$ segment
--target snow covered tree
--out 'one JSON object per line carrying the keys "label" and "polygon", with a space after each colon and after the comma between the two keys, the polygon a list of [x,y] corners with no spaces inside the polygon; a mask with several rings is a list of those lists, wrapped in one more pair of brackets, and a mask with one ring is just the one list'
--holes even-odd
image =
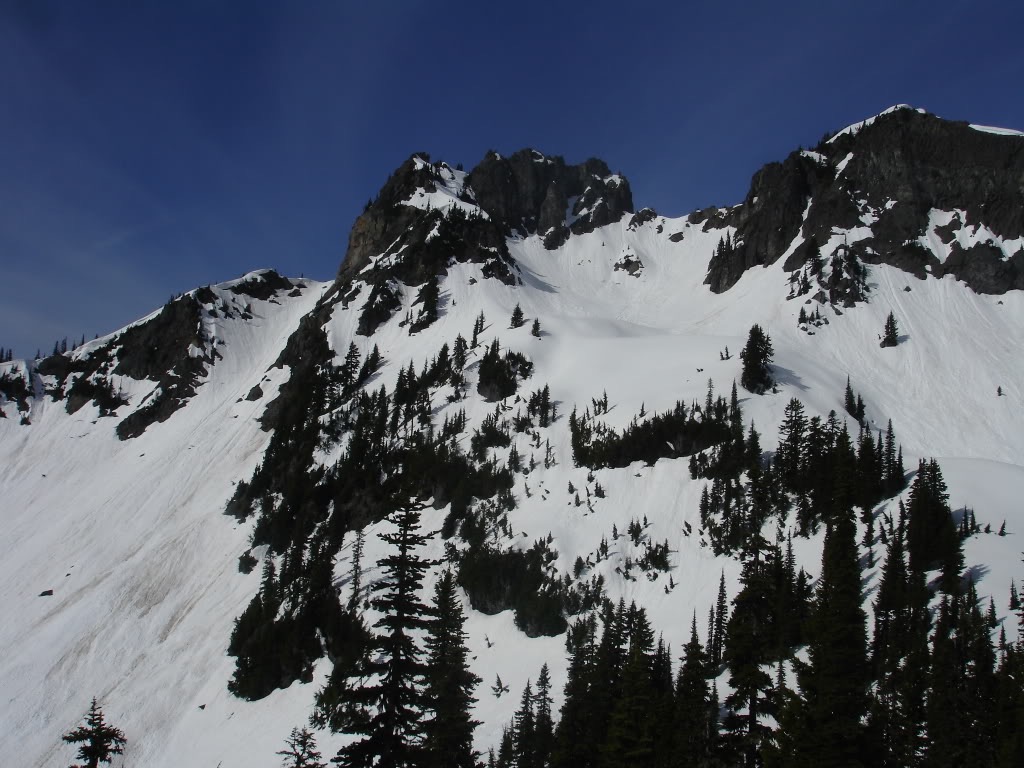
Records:
{"label": "snow covered tree", "polygon": [[285,758],[282,762],[283,768],[326,768],[326,764],[321,761],[321,753],[317,750],[315,738],[313,732],[306,728],[293,728],[287,740],[285,749],[275,753]]}
{"label": "snow covered tree", "polygon": [[770,366],[774,352],[769,335],[759,325],[755,324],[750,329],[747,342],[741,354],[743,365],[740,383],[747,390],[756,394],[762,394],[774,384],[770,371]]}
{"label": "snow covered tree", "polygon": [[898,327],[894,316],[891,311],[886,320],[882,340],[880,346],[884,348],[898,345]]}
{"label": "snow covered tree", "polygon": [[100,763],[110,763],[114,754],[123,754],[127,741],[125,735],[121,730],[106,723],[102,710],[94,696],[91,702],[89,710],[85,716],[85,724],[62,735],[63,741],[72,744],[79,744],[77,758],[85,761],[80,768],[97,768]]}

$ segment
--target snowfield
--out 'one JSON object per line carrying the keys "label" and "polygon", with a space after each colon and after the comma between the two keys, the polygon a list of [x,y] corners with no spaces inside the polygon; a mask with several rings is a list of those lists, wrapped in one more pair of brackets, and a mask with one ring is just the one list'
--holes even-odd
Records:
{"label": "snowfield", "polygon": [[[560,418],[541,433],[554,445],[556,465],[518,476],[511,526],[523,548],[551,533],[562,572],[608,537],[613,556],[597,565],[611,598],[641,603],[678,658],[695,611],[700,633],[724,572],[730,599],[736,595],[740,564],[701,545],[698,506],[703,480],[691,480],[685,457],[595,472],[607,496],[577,507],[567,487],[585,488],[588,470],[573,466],[567,421],[574,404],[582,411],[606,391],[611,408],[603,420],[620,429],[641,411],[664,411],[678,400],[703,402],[709,384],[726,396],[741,371],[740,352],[752,323],[767,329],[774,345],[777,392],[756,396],[739,391],[746,420],[756,423],[764,450],[774,450],[783,410],[792,396],[802,400],[809,416],[842,413],[846,379],[864,398],[870,423],[882,431],[891,418],[909,472],[921,458],[938,458],[956,511],[969,506],[994,533],[972,536],[965,552],[985,604],[991,594],[1010,640],[1016,637],[1016,623],[1006,619],[1010,580],[1024,581],[1024,510],[1024,295],[980,296],[952,278],[919,280],[890,266],[869,267],[870,302],[840,312],[821,306],[828,323],[808,333],[796,324],[807,297],[788,300],[789,277],[780,264],[748,270],[734,288],[715,296],[703,284],[709,258],[723,233],[662,216],[631,230],[626,218],[547,252],[537,236],[508,242],[524,283],[513,287],[485,278],[474,264],[454,264],[441,286],[440,318],[414,337],[400,324],[417,291],[407,287],[404,306],[370,338],[354,336],[360,302],[336,308],[326,330],[340,362],[352,340],[364,354],[377,343],[387,362],[376,381],[392,388],[400,366],[421,365],[460,333],[467,338],[481,310],[488,321],[480,340],[527,353],[536,366],[520,395],[549,384]],[[0,518],[4,532],[0,576],[0,766],[66,765],[73,752],[59,737],[79,721],[93,695],[128,737],[124,765],[270,768],[291,728],[305,724],[331,663],[321,660],[313,684],[295,684],[254,703],[236,699],[225,688],[234,666],[225,651],[233,622],[259,587],[259,569],[245,576],[236,567],[253,528],[222,514],[236,482],[250,477],[270,439],[256,421],[289,372],[271,367],[302,317],[311,311],[330,284],[301,280],[301,296],[252,301],[254,317],[211,320],[220,355],[188,405],[135,439],[120,441],[114,433],[115,418],[100,418],[91,404],[69,417],[62,401],[34,400],[30,426],[21,426],[13,401],[0,408]],[[514,627],[511,612],[485,617],[466,603],[473,669],[483,680],[477,691],[478,749],[496,746],[526,683],[549,663],[557,708],[565,676],[564,636],[529,639]],[[669,541],[673,568],[669,574],[625,580],[616,568],[634,549],[624,532],[631,519],[647,517],[651,542]],[[820,569],[820,539],[793,539],[799,564],[814,576]],[[369,529],[363,559],[371,583],[383,550],[381,523]],[[465,407],[472,428],[495,408],[473,396],[441,410],[436,420]],[[450,186],[412,205],[455,206],[462,178],[453,172]],[[889,311],[898,319],[901,342],[881,350],[878,339]],[[154,385],[124,380],[132,402],[117,412],[123,418]],[[347,737],[317,732],[322,753],[329,758]],[[635,277],[613,266],[628,252],[644,265]],[[447,510],[427,510],[423,526],[438,531]],[[528,320],[520,329],[507,327],[517,302]],[[497,675],[510,690],[499,698],[490,691]],[[336,564],[339,580],[348,572],[347,547]],[[425,556],[441,557],[442,541],[435,536]],[[877,566],[871,570],[864,603],[869,610]],[[255,401],[244,399],[256,383],[265,394]],[[518,435],[518,450],[529,460],[527,437]],[[541,323],[541,339],[529,333],[534,317]],[[994,534],[1005,519],[1007,536]]]}

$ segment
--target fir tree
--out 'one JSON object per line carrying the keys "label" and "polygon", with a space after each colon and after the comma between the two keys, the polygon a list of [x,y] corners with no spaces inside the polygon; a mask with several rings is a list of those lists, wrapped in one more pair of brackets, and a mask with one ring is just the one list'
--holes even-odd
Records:
{"label": "fir tree", "polygon": [[694,614],[690,639],[684,648],[684,653],[675,688],[675,713],[672,741],[674,749],[671,764],[674,768],[687,768],[707,765],[713,753],[717,731],[717,711],[712,713],[710,709],[710,692],[708,679],[714,676],[713,667],[698,638]]}
{"label": "fir tree", "polygon": [[809,663],[799,673],[800,687],[806,702],[808,730],[797,750],[809,766],[851,766],[860,763],[864,748],[863,719],[867,710],[868,675],[865,617],[861,604],[861,577],[852,508],[837,514],[827,531],[822,558],[822,573],[818,582],[809,629]]}
{"label": "fir tree", "polygon": [[361,597],[362,587],[362,556],[365,539],[365,534],[363,529],[359,529],[356,533],[355,542],[354,540],[352,551],[350,575],[350,595],[348,603],[349,610],[354,611],[358,611]]}
{"label": "fir tree", "polygon": [[554,723],[552,710],[551,683],[548,665],[544,662],[538,675],[533,704],[534,705],[535,758],[537,766],[548,766],[554,742]]}
{"label": "fir tree", "polygon": [[898,327],[894,316],[891,311],[887,317],[885,324],[881,343],[881,347],[890,347],[898,345]]}
{"label": "fir tree", "polygon": [[385,575],[373,588],[378,594],[371,603],[382,614],[375,626],[381,631],[376,638],[376,653],[365,662],[364,678],[372,679],[352,692],[349,731],[365,737],[342,748],[332,762],[344,766],[390,768],[402,768],[419,765],[423,756],[421,741],[421,720],[424,703],[423,681],[426,668],[421,651],[412,633],[429,627],[428,610],[418,596],[424,573],[431,564],[413,552],[429,539],[419,532],[419,511],[411,505],[394,512],[392,519],[397,531],[381,535],[381,539],[397,550],[377,562]]}
{"label": "fir tree", "polygon": [[740,384],[749,391],[756,394],[762,394],[774,384],[771,376],[770,367],[773,356],[773,350],[770,337],[756,324],[751,327],[746,345],[741,353],[743,364]]}
{"label": "fir tree", "polygon": [[64,734],[61,739],[70,744],[79,744],[77,758],[84,761],[82,768],[97,768],[100,763],[110,763],[114,754],[123,754],[127,741],[124,733],[119,729],[110,725],[106,722],[101,708],[94,697],[85,718],[85,724]]}
{"label": "fir tree", "polygon": [[531,329],[531,333],[535,338],[541,338],[541,327],[538,319],[534,319]]}
{"label": "fir tree", "polygon": [[317,749],[314,735],[308,728],[293,728],[287,741],[285,749],[276,753],[284,758],[282,762],[283,768],[326,768],[326,764],[321,761],[321,754]]}
{"label": "fir tree", "polygon": [[524,314],[519,304],[517,303],[512,313],[510,321],[510,327],[514,329],[521,327],[524,323]]}
{"label": "fir tree", "polygon": [[470,710],[474,702],[473,691],[481,680],[469,670],[464,628],[465,617],[458,597],[455,576],[449,571],[444,571],[435,586],[432,618],[425,643],[428,655],[426,677],[426,701],[431,713],[424,724],[424,766],[451,766],[455,768],[473,768],[476,764],[476,754],[473,750],[473,732],[478,723],[471,718]]}

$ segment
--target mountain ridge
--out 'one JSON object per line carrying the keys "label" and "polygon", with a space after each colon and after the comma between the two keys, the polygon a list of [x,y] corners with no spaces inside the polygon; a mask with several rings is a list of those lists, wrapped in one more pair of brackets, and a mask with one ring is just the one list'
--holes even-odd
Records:
{"label": "mountain ridge", "polygon": [[[385,514],[399,499],[417,499],[432,539],[425,554],[445,562],[472,551],[478,535],[564,606],[587,605],[598,578],[608,599],[638,600],[677,649],[688,635],[691,614],[706,614],[723,573],[730,598],[740,589],[741,563],[714,548],[699,512],[706,478],[687,473],[682,443],[656,444],[651,459],[587,466],[575,460],[573,422],[620,434],[684,404],[688,414],[741,379],[739,352],[752,322],[772,334],[776,392],[739,394],[745,429],[755,422],[769,459],[788,399],[798,397],[811,415],[842,414],[846,376],[867,404],[863,422],[873,434],[892,419],[910,474],[918,459],[939,455],[956,511],[972,508],[994,531],[1005,516],[1011,536],[975,534],[964,545],[983,595],[994,595],[1004,628],[1014,637],[1005,607],[1011,577],[1019,574],[1012,535],[1024,526],[1015,502],[1024,488],[1019,349],[1024,342],[1024,298],[1017,289],[995,296],[926,269],[920,278],[889,263],[866,260],[870,227],[858,218],[820,236],[820,269],[795,255],[804,243],[802,225],[770,263],[741,270],[728,290],[717,294],[704,285],[713,262],[746,236],[735,208],[671,219],[646,209],[577,233],[557,198],[569,236],[560,244],[545,242],[554,215],[533,204],[482,207],[460,197],[465,174],[415,156],[406,163],[416,186],[395,182],[384,197],[402,224],[395,240],[370,232],[374,245],[329,284],[263,272],[188,293],[146,319],[55,360],[2,364],[4,400],[0,405],[0,490],[14,547],[4,568],[0,604],[15,619],[0,631],[0,643],[11,650],[0,671],[6,691],[0,756],[40,766],[57,760],[57,734],[80,714],[82,691],[98,693],[134,744],[133,761],[271,765],[289,729],[309,717],[344,653],[331,606],[320,603],[307,566],[329,552],[331,590],[339,601],[351,588],[353,532],[365,530],[368,580],[377,578],[376,561],[390,552],[376,534],[391,530]],[[485,683],[477,690],[478,749],[497,746],[518,702],[488,690],[496,674],[516,692],[548,662],[557,706],[566,678],[563,635],[536,634],[546,615],[497,585],[489,592],[467,579],[464,590],[472,664]],[[289,599],[262,628],[279,642],[270,656],[232,631],[262,590],[258,568],[272,562]],[[371,413],[395,420],[375,459],[355,454],[360,421]],[[820,574],[821,534],[793,540],[799,566]],[[162,397],[177,408],[146,419],[145,430],[119,436],[119,425]],[[264,666],[242,701],[226,691],[245,660]],[[900,321],[900,343],[880,350],[877,337],[889,311]],[[939,264],[949,257],[942,234],[921,243]],[[880,520],[908,499],[906,488],[874,510]],[[320,730],[326,754],[351,738]],[[665,541],[669,570],[635,564],[658,561]],[[462,367],[452,362],[460,334],[466,344]],[[929,231],[951,228],[928,210]],[[878,559],[863,576],[877,587]],[[167,340],[151,355],[150,333]],[[958,231],[975,226],[964,211]]]}

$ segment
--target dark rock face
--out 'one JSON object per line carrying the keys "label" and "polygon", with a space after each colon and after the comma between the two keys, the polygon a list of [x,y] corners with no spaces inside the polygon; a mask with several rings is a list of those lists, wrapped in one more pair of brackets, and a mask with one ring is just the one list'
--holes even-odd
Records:
{"label": "dark rock face", "polygon": [[[548,158],[533,150],[523,150],[505,159],[492,152],[462,180],[445,164],[432,164],[423,152],[409,158],[388,179],[375,201],[371,201],[352,227],[347,252],[336,279],[335,292],[343,295],[346,306],[355,296],[352,281],[364,280],[370,289],[362,303],[358,333],[369,336],[401,306],[399,283],[414,287],[445,273],[452,262],[481,263],[483,274],[513,285],[518,280],[516,267],[507,249],[506,238],[512,235],[543,234],[547,248],[559,247],[572,233],[581,234],[614,221],[633,209],[631,193],[627,180],[611,173],[603,162],[591,159],[577,166],[567,166],[562,158]],[[421,191],[436,192],[442,184],[451,195],[457,191],[466,208],[454,203],[441,212],[405,204]]]}
{"label": "dark rock face", "polygon": [[83,357],[73,358],[69,355],[53,355],[36,363],[36,373],[56,379],[56,386],[46,390],[56,400],[64,400],[68,414],[74,413],[90,402],[97,405],[101,416],[111,415],[127,401],[114,385],[115,377],[120,376],[157,382],[159,386],[150,398],[117,425],[116,433],[123,440],[139,436],[153,423],[165,421],[195,395],[200,379],[218,355],[216,351],[195,356],[190,353],[191,348],[206,349],[207,340],[202,336],[202,316],[205,306],[217,301],[210,288],[201,288],[192,295],[186,295],[173,300],[151,319],[128,328],[106,344]]}
{"label": "dark rock face", "polygon": [[[591,159],[574,166],[566,165],[562,157],[547,157],[533,149],[524,149],[506,158],[490,151],[470,174],[468,180],[477,202],[488,215],[503,226],[506,233],[535,234],[545,235],[567,225],[573,234],[582,234],[618,220],[625,214],[634,211],[630,186],[624,177],[613,175],[602,160]],[[572,221],[567,224],[567,212]]]}
{"label": "dark rock face", "polygon": [[[1000,293],[1022,286],[1021,256],[1005,259],[994,247],[976,247],[965,253],[954,252],[944,265],[914,242],[927,230],[930,210],[965,210],[964,226],[984,225],[1002,238],[1013,239],[1024,235],[1024,138],[987,133],[910,109],[898,109],[853,132],[816,146],[817,157],[801,152],[792,153],[783,163],[770,164],[755,174],[747,198],[721,221],[709,220],[709,225],[735,225],[734,248],[713,257],[705,282],[717,293],[729,289],[749,267],[774,263],[802,231],[805,241],[812,236],[825,243],[835,228],[847,229],[863,225],[862,216],[870,212],[878,218],[870,224],[873,236],[850,245],[859,259],[869,263],[886,263],[920,276],[953,274],[981,293]],[[786,260],[785,269],[796,269],[803,265],[807,249],[802,245]],[[939,236],[952,239],[952,226]]]}
{"label": "dark rock face", "polygon": [[243,295],[262,300],[268,300],[275,296],[277,292],[292,289],[293,283],[273,270],[266,270],[230,288],[231,292],[237,295]]}

